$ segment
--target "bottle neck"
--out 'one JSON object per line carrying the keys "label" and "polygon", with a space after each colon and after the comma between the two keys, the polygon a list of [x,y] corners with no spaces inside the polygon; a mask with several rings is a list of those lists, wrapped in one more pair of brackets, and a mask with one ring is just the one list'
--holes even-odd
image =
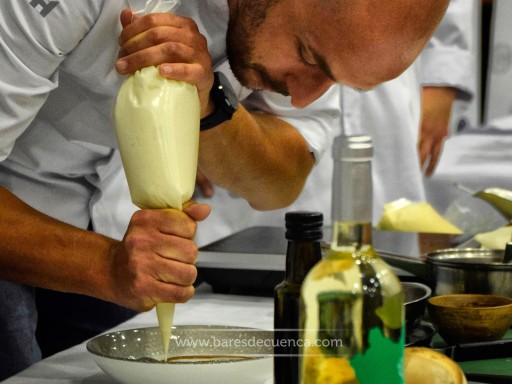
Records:
{"label": "bottle neck", "polygon": [[371,162],[369,159],[355,160],[352,159],[348,160],[339,160],[334,162],[332,201],[332,222],[348,222],[371,223],[372,217],[372,185]]}
{"label": "bottle neck", "polygon": [[333,222],[333,235],[331,247],[334,250],[343,250],[356,251],[372,245],[372,228],[371,223],[367,222],[363,223],[357,222]]}
{"label": "bottle neck", "polygon": [[322,258],[320,241],[301,241],[289,240],[288,243],[286,258],[286,267],[285,280],[292,283],[301,284],[310,269]]}
{"label": "bottle neck", "polygon": [[348,159],[337,159],[334,163],[333,181],[332,208],[333,237],[332,246],[334,248],[347,247],[360,248],[365,245],[372,245],[372,187],[371,158],[366,158],[358,159],[350,158]]}

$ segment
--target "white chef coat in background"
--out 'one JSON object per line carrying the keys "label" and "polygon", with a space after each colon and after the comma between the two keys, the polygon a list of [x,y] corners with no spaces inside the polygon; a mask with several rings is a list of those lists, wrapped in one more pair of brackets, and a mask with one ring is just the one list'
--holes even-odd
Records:
{"label": "white chef coat in background", "polygon": [[483,122],[492,125],[496,124],[494,120],[506,116],[512,115],[512,25],[510,21],[512,16],[512,2],[509,0],[493,0],[493,13],[491,21],[491,39],[489,43],[489,66],[487,76],[487,88],[485,104],[485,112]]}

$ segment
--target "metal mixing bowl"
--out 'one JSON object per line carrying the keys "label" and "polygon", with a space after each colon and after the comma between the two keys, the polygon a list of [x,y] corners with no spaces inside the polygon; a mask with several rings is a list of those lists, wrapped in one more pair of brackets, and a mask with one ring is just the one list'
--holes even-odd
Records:
{"label": "metal mixing bowl", "polygon": [[428,298],[431,296],[432,291],[427,285],[416,282],[402,282],[402,285],[404,293],[405,319],[406,323],[406,331],[411,332],[419,323],[422,319],[426,311],[426,306]]}

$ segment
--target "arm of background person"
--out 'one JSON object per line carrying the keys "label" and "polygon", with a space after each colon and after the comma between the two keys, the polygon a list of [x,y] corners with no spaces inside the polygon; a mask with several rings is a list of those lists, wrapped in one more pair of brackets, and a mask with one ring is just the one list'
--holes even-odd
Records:
{"label": "arm of background person", "polygon": [[448,136],[449,127],[452,109],[453,104],[456,98],[457,89],[450,87],[428,86],[422,86],[422,105],[420,131],[419,141],[418,145],[420,157],[421,165],[426,176],[432,176],[442,151],[443,142]]}
{"label": "arm of background person", "polygon": [[453,103],[455,99],[470,100],[475,91],[474,87],[476,72],[476,67],[471,53],[474,29],[474,17],[478,0],[452,0],[440,25],[420,56],[421,68],[421,81],[423,86],[422,97],[422,118],[418,146],[421,163],[427,177],[433,173],[442,150],[442,145],[449,132],[449,125]]}

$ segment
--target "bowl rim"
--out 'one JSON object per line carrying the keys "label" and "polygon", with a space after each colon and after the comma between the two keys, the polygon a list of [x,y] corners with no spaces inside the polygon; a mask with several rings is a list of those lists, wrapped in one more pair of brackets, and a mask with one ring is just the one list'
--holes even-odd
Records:
{"label": "bowl rim", "polygon": [[418,282],[414,282],[410,281],[412,282],[401,282],[403,288],[405,285],[410,286],[418,287],[425,290],[425,294],[420,297],[413,300],[405,301],[405,292],[404,295],[404,305],[414,303],[427,299],[432,296],[432,290],[428,285]]}
{"label": "bowl rim", "polygon": [[[432,266],[468,270],[503,271],[512,271],[512,263],[503,263],[503,250],[475,248],[446,248],[428,252],[426,255],[426,259]],[[487,259],[486,262],[480,261],[479,260]]]}
{"label": "bowl rim", "polygon": [[[159,361],[155,359],[142,361],[132,358],[107,355],[96,350],[93,346],[99,339],[111,337],[114,335],[120,335],[127,332],[134,333],[132,332],[143,331],[147,332],[154,331],[160,332],[160,328],[156,326],[125,329],[103,333],[95,336],[86,342],[86,350],[92,355],[104,359],[122,361],[139,364],[156,364],[162,366],[175,365],[180,366],[191,365],[216,364],[214,365],[241,363],[270,358],[274,355],[272,353],[258,354],[251,354],[248,358],[244,359],[233,357],[232,359],[226,358],[222,360],[187,361],[180,360],[168,362]],[[238,326],[224,325],[198,324],[198,325],[191,324],[189,325],[173,325],[172,329],[223,329],[231,331],[241,330],[242,331],[257,331],[273,334],[273,330],[259,328]],[[228,356],[227,354],[222,356]]]}
{"label": "bowl rim", "polygon": [[[433,307],[444,308],[465,309],[469,309],[473,308],[482,310],[483,309],[497,309],[512,306],[512,298],[507,297],[505,296],[488,294],[459,293],[461,294],[449,294],[433,296],[427,300],[427,304]],[[454,298],[457,297],[479,297],[494,298],[508,302],[505,304],[488,306],[468,307],[462,307],[454,305],[444,304],[436,301],[439,299]]]}

